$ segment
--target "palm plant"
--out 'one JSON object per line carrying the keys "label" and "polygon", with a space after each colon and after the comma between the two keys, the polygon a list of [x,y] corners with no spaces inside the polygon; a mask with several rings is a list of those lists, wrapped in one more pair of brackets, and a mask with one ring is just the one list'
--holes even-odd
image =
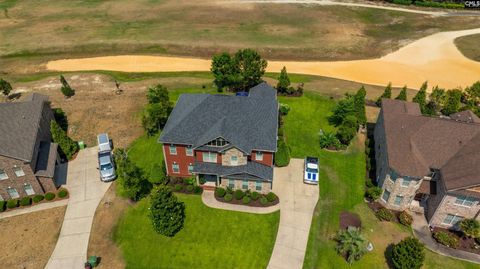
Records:
{"label": "palm plant", "polygon": [[459,225],[463,233],[468,237],[475,238],[480,237],[480,224],[477,220],[473,219],[465,219],[461,221]]}
{"label": "palm plant", "polygon": [[324,132],[324,133],[320,135],[320,147],[323,148],[333,147],[337,147],[339,146],[339,142],[336,136],[333,132]]}
{"label": "palm plant", "polygon": [[335,239],[338,243],[336,249],[338,253],[344,256],[349,264],[351,264],[355,261],[359,260],[367,251],[368,242],[361,233],[359,228],[353,227],[348,227],[347,230],[342,230],[338,232]]}

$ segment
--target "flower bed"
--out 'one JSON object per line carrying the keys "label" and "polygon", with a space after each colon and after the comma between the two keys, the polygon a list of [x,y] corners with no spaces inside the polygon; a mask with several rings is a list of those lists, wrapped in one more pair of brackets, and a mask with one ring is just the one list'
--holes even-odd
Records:
{"label": "flower bed", "polygon": [[204,190],[199,186],[195,184],[196,182],[194,178],[182,178],[170,177],[167,184],[174,192],[189,194],[201,194]]}
{"label": "flower bed", "polygon": [[257,192],[251,192],[250,190],[244,191],[238,189],[234,191],[228,188],[226,189],[219,187],[217,187],[215,191],[215,195],[216,200],[221,202],[233,204],[249,206],[254,207],[267,207],[275,205],[279,203],[279,199],[277,195],[270,191],[268,194],[261,194]]}
{"label": "flower bed", "polygon": [[[473,253],[480,254],[480,242],[476,242],[474,238],[467,237],[463,235],[463,233],[459,231],[455,231],[437,227],[435,227],[432,232],[432,237],[440,244],[446,245],[442,241],[442,237],[447,236],[453,241],[458,241],[453,248]],[[444,233],[444,236],[441,234]],[[451,247],[453,246],[448,246]]]}
{"label": "flower bed", "polygon": [[15,209],[20,208],[28,207],[34,205],[47,202],[51,202],[57,200],[67,199],[69,196],[68,190],[64,189],[65,188],[61,188],[55,193],[49,192],[44,195],[40,194],[28,196],[22,198],[16,199],[12,199],[5,201],[0,201],[0,212],[15,210]]}

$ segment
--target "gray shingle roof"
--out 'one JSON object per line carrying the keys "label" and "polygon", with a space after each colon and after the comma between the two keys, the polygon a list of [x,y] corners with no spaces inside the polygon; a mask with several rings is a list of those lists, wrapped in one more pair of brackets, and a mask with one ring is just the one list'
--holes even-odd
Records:
{"label": "gray shingle roof", "polygon": [[200,162],[195,162],[193,168],[193,173],[200,173],[215,174],[222,177],[226,176],[227,177],[231,175],[233,179],[234,178],[239,178],[239,175],[243,174],[247,174],[244,178],[251,179],[256,179],[260,180],[269,181],[273,180],[273,167],[268,166],[255,162],[249,162],[245,165],[237,166],[222,166],[221,164]]}
{"label": "gray shingle roof", "polygon": [[276,97],[276,91],[265,82],[252,88],[248,97],[227,95],[193,94],[185,94],[181,95],[166,124],[159,139],[160,143],[172,143],[192,145],[194,147],[199,147],[219,137],[223,138],[239,149],[248,154],[255,149],[276,152],[276,142],[278,118],[278,103]]}
{"label": "gray shingle roof", "polygon": [[46,96],[35,93],[25,99],[27,100],[22,102],[0,103],[0,155],[23,160],[29,163],[32,159],[40,121],[43,112],[44,104],[48,99]]}

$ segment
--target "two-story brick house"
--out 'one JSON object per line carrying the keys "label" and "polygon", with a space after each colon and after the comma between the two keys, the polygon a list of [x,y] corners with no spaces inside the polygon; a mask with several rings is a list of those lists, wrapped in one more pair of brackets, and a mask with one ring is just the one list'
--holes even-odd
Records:
{"label": "two-story brick house", "polygon": [[474,218],[479,219],[480,209],[480,120],[475,114],[468,110],[454,114],[449,117],[428,117],[422,115],[418,104],[395,100],[385,99],[382,103],[382,108],[374,132],[377,182],[383,191],[380,201],[386,207],[394,210],[421,209],[424,213],[431,227],[456,228],[456,224],[463,218]]}
{"label": "two-story brick house", "polygon": [[278,109],[278,103],[275,90],[264,82],[250,89],[249,96],[215,95],[207,94],[185,94],[181,95],[166,124],[159,139],[159,143],[162,143],[165,163],[168,176],[185,177],[196,176],[198,182],[204,182],[208,185],[228,187],[235,189],[249,189],[264,193],[268,192],[272,189],[273,171],[273,160],[277,147]]}
{"label": "two-story brick house", "polygon": [[50,122],[54,119],[53,114],[48,101],[48,97],[38,94],[31,94],[23,102],[0,103],[0,200],[5,200],[37,194],[44,194],[45,192],[57,190],[53,179],[58,158],[57,149],[57,144],[51,143]]}

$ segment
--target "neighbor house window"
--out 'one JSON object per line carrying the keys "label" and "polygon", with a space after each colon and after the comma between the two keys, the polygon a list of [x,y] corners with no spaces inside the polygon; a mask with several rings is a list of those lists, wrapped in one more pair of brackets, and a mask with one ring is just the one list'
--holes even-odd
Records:
{"label": "neighbor house window", "polygon": [[242,189],[248,189],[248,180],[243,180],[242,185]]}
{"label": "neighbor house window", "polygon": [[474,202],[474,199],[470,197],[464,196],[458,196],[455,201],[455,204],[469,207],[473,206]]}
{"label": "neighbor house window", "polygon": [[193,156],[193,150],[192,146],[188,146],[186,149],[186,155],[189,156]]}
{"label": "neighbor house window", "polygon": [[173,173],[179,173],[179,164],[177,163],[173,163],[172,166]]}
{"label": "neighbor house window", "polygon": [[188,171],[190,174],[193,173],[193,165],[190,163],[188,166]]}
{"label": "neighbor house window", "polygon": [[443,224],[451,225],[455,225],[460,221],[464,218],[463,217],[455,215],[449,214],[448,213],[443,221]]}
{"label": "neighbor house window", "polygon": [[233,179],[229,179],[228,182],[228,187],[232,189],[235,187],[235,180]]}
{"label": "neighbor house window", "polygon": [[403,178],[402,185],[403,187],[407,187],[411,184],[410,183],[412,180],[408,178]]}
{"label": "neighbor house window", "polygon": [[19,177],[25,176],[25,174],[22,168],[20,167],[14,167],[14,171],[16,176]]}
{"label": "neighbor house window", "polygon": [[0,180],[8,179],[8,176],[4,170],[0,169]]}
{"label": "neighbor house window", "polygon": [[261,191],[262,189],[262,182],[260,181],[256,181],[256,189],[257,191]]}
{"label": "neighbor house window", "polygon": [[384,192],[382,196],[382,200],[385,202],[388,202],[390,196],[390,192],[388,190],[384,190]]}
{"label": "neighbor house window", "polygon": [[13,188],[9,187],[8,189],[7,187],[7,192],[12,199],[14,199],[19,198],[19,194],[15,188]]}
{"label": "neighbor house window", "polygon": [[24,184],[24,189],[27,195],[33,195],[35,194],[35,190],[34,192],[32,185],[31,187],[31,184]]}
{"label": "neighbor house window", "polygon": [[171,145],[170,144],[169,149],[171,155],[175,155],[177,154],[177,150],[175,145]]}
{"label": "neighbor house window", "polygon": [[217,153],[211,152],[203,152],[202,156],[203,158],[203,162],[211,162],[216,163],[217,161]]}
{"label": "neighbor house window", "polygon": [[238,157],[236,156],[231,156],[231,164],[233,165],[237,165],[238,163]]}
{"label": "neighbor house window", "polygon": [[400,206],[403,200],[403,196],[397,195],[395,198],[394,204],[397,206]]}
{"label": "neighbor house window", "polygon": [[263,161],[263,152],[257,151],[255,155],[255,160],[259,161]]}

